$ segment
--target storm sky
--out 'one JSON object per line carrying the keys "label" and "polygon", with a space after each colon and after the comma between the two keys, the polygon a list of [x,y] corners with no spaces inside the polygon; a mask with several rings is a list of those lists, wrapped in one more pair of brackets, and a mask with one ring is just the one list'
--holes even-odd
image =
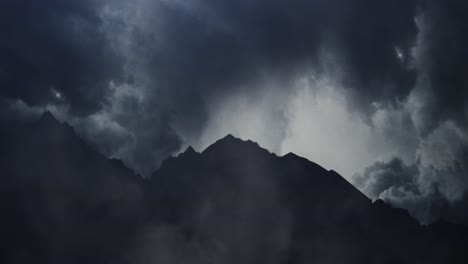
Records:
{"label": "storm sky", "polygon": [[126,165],[144,176],[150,175],[167,156],[178,153],[191,144],[198,152],[228,133],[256,141],[262,146],[280,155],[293,152],[330,169],[336,170],[372,199],[380,198],[405,209],[425,223],[441,215],[455,221],[467,218],[466,206],[468,185],[468,48],[468,2],[461,0],[391,0],[254,0],[223,1],[215,0],[97,0],[66,1],[59,0],[0,0],[0,117],[2,123],[32,120],[48,109],[59,119],[73,125],[80,135],[107,156],[122,159]]}

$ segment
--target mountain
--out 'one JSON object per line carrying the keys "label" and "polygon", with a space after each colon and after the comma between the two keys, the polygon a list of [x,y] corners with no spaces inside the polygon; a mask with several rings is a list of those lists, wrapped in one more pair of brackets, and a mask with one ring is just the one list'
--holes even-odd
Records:
{"label": "mountain", "polygon": [[0,140],[0,211],[0,263],[256,263],[465,263],[468,259],[464,249],[468,236],[467,227],[439,221],[431,226],[422,226],[403,209],[394,208],[380,200],[372,202],[336,172],[327,170],[308,160],[291,153],[281,156],[273,154],[251,141],[244,141],[229,135],[199,153],[191,147],[177,156],[167,158],[149,179],[143,179],[124,166],[122,162],[102,156],[80,139],[68,124],[58,121],[47,111],[37,122],[2,128]]}
{"label": "mountain", "polygon": [[0,155],[1,180],[0,195],[0,207],[2,212],[0,220],[0,228],[2,236],[0,240],[0,263],[109,263],[121,258],[119,250],[127,247],[127,243],[141,224],[144,214],[142,186],[142,180],[119,161],[108,159],[98,154],[78,137],[69,125],[59,122],[47,111],[38,121],[10,131],[10,137],[2,137],[2,148]]}
{"label": "mountain", "polygon": [[178,224],[196,240],[203,238],[217,242],[227,249],[223,263],[408,263],[425,259],[420,248],[413,246],[423,244],[423,230],[419,223],[410,217],[406,211],[392,208],[381,201],[374,203],[333,170],[329,171],[312,162],[291,153],[281,157],[271,153],[251,141],[243,141],[230,135],[214,143],[201,153],[195,153],[191,147],[177,157],[167,159],[158,171],[154,173],[146,187],[149,204],[153,217],[159,221]]}
{"label": "mountain", "polygon": [[[291,153],[281,156],[271,153],[249,140],[244,141],[229,135],[197,154],[191,147],[176,157],[167,158],[145,186],[149,211],[153,221],[165,225],[177,226],[185,243],[180,243],[175,247],[183,247],[188,243],[199,245],[210,253],[208,259],[216,259],[220,263],[453,263],[466,263],[467,255],[463,247],[468,237],[464,227],[447,223],[439,228],[435,226],[425,227],[411,217],[406,210],[394,208],[381,200],[371,201],[335,171],[329,171],[306,159]],[[196,261],[192,263],[205,263],[201,260]]]}

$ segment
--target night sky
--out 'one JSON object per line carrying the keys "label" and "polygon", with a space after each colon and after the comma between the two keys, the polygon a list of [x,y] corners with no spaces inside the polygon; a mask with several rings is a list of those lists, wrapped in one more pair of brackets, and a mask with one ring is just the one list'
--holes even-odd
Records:
{"label": "night sky", "polygon": [[378,0],[246,0],[230,1],[208,0],[89,0],[72,1],[53,0],[0,0],[0,121],[3,126],[11,122],[25,122],[36,119],[47,109],[60,120],[70,123],[84,139],[106,156],[121,159],[126,165],[145,177],[158,168],[162,160],[183,150],[191,144],[198,152],[229,133],[244,139],[251,139],[278,155],[292,152],[338,172],[372,199],[380,198],[395,206],[408,209],[413,216],[425,223],[440,216],[457,221],[467,220],[468,181],[468,2],[461,0],[394,0],[390,1]]}

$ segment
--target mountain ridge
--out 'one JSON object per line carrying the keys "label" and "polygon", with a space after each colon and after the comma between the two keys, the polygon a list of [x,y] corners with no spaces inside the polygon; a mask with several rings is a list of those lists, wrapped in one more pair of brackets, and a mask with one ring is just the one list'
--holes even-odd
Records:
{"label": "mountain ridge", "polygon": [[218,259],[220,263],[416,263],[465,263],[467,256],[464,247],[468,234],[466,227],[439,222],[433,226],[422,226],[403,209],[397,209],[380,200],[373,202],[337,173],[292,153],[281,156],[272,153],[250,140],[245,141],[228,134],[198,154],[190,145],[183,153],[167,158],[150,178],[144,179],[125,166],[121,161],[104,157],[83,141],[67,123],[60,123],[49,111],[36,122],[11,135],[20,140],[1,139],[4,147],[0,151],[0,166],[3,183],[0,187],[0,209],[5,215],[0,221],[0,231],[5,235],[0,240],[0,262],[5,263],[19,263],[23,261],[35,263],[139,263],[140,259],[148,255],[156,262],[166,261],[165,256],[178,259],[181,254],[191,263],[206,263],[206,259]]}

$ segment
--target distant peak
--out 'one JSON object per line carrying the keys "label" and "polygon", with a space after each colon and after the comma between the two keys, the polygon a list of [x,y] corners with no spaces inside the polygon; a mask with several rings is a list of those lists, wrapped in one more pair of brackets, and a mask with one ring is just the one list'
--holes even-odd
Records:
{"label": "distant peak", "polygon": [[219,145],[217,144],[226,145],[234,145],[241,144],[247,142],[249,142],[236,137],[231,134],[229,134],[224,137],[216,141],[213,145]]}
{"label": "distant peak", "polygon": [[48,110],[46,110],[46,112],[45,110],[41,116],[42,119],[46,118],[50,118],[55,119],[55,118],[52,113]]}
{"label": "distant peak", "polygon": [[228,150],[232,151],[245,150],[253,150],[257,149],[264,152],[269,154],[270,152],[265,149],[261,147],[260,147],[258,143],[250,140],[244,140],[236,137],[231,134],[229,134],[224,137],[218,140],[203,151],[203,153],[217,151],[221,150],[224,151]]}
{"label": "distant peak", "polygon": [[235,137],[231,134],[227,134],[224,138],[220,139],[220,141],[225,140],[242,140],[240,139]]}
{"label": "distant peak", "polygon": [[41,116],[39,120],[42,123],[51,123],[60,124],[60,123],[53,115],[50,111],[46,110]]}
{"label": "distant peak", "polygon": [[378,199],[372,202],[373,205],[380,208],[384,208],[388,209],[389,208],[393,208],[392,206],[381,199]]}
{"label": "distant peak", "polygon": [[283,155],[283,157],[292,158],[298,158],[299,156],[291,152],[286,153],[288,154]]}
{"label": "distant peak", "polygon": [[37,123],[38,126],[47,129],[55,128],[59,129],[63,129],[70,132],[75,133],[73,128],[66,122],[61,122],[55,118],[55,117],[51,112],[47,110],[42,114]]}
{"label": "distant peak", "polygon": [[196,151],[192,148],[194,147],[190,146],[184,151],[184,154],[196,154]]}
{"label": "distant peak", "polygon": [[179,157],[193,156],[197,154],[198,154],[193,148],[192,146],[188,146],[186,150],[185,151],[180,153],[178,156]]}
{"label": "distant peak", "polygon": [[192,146],[188,146],[188,148],[183,152],[187,153],[188,151],[188,153],[192,152],[196,152],[193,148]]}

